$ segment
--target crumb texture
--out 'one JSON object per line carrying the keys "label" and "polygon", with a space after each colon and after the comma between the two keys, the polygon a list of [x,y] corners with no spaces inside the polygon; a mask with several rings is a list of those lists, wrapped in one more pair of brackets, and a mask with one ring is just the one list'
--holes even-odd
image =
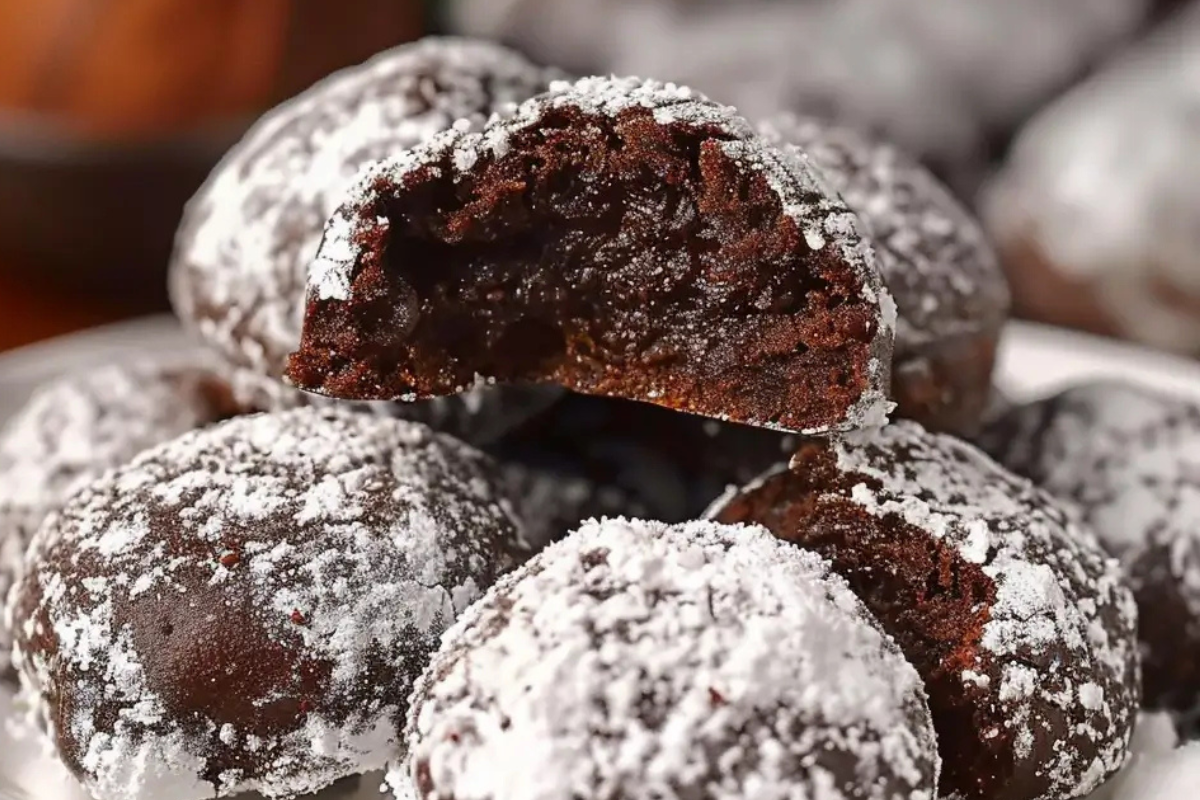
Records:
{"label": "crumb texture", "polygon": [[588,523],[497,585],[448,632],[440,652],[416,689],[409,723],[410,759],[392,772],[399,781],[410,776],[422,800],[548,800],[567,797],[694,800],[787,800],[810,797],[826,800],[933,800],[937,766],[933,733],[919,678],[845,585],[818,556],[781,545],[763,529],[695,522],[677,526],[621,519]]}
{"label": "crumb texture", "polygon": [[895,311],[855,217],[802,158],[769,146],[736,113],[684,88],[649,81],[594,78],[561,84],[476,133],[463,126],[363,171],[343,206],[332,217],[310,272],[309,303],[301,349],[291,360],[289,375],[302,388],[350,399],[412,399],[457,393],[479,374],[504,382],[553,382],[581,392],[642,400],[687,411],[788,429],[827,430],[881,423],[889,406],[884,398]]}
{"label": "crumb texture", "polygon": [[412,684],[454,618],[512,564],[519,547],[514,523],[498,495],[490,462],[474,451],[419,424],[359,415],[304,411],[242,417],[161,445],[85,488],[40,530],[13,600],[17,663],[65,762],[98,800],[199,800],[255,790],[270,797],[294,797],[320,788],[341,777],[382,768],[398,737]]}

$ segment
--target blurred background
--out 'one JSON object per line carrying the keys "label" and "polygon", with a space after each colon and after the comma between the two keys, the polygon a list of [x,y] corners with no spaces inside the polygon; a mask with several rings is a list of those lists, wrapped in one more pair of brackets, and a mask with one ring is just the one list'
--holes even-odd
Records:
{"label": "blurred background", "polygon": [[1018,314],[1192,354],[1200,351],[1200,0],[338,0],[36,0],[0,0],[0,350],[109,321],[165,310],[164,267],[183,204],[224,152],[259,114],[330,72],[428,32],[492,37],[576,73],[615,72],[685,82],[755,118],[786,110],[839,119],[884,137],[921,158],[983,219],[1010,272]]}

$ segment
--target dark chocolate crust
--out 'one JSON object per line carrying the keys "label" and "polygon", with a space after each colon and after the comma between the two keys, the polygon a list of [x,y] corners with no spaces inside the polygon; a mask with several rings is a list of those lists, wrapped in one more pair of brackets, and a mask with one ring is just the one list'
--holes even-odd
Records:
{"label": "dark chocolate crust", "polygon": [[302,389],[348,399],[406,399],[452,394],[479,380],[552,382],[583,393],[624,397],[713,417],[790,430],[826,431],[883,421],[894,311],[854,217],[796,155],[770,148],[732,111],[678,87],[633,80],[589,79],[557,88],[522,105],[511,119],[494,121],[479,135],[456,130],[366,172],[331,222],[310,275],[310,294],[301,348],[291,359],[288,376]]}
{"label": "dark chocolate crust", "polygon": [[14,592],[15,660],[64,761],[98,800],[196,800],[254,790],[275,798],[307,794],[345,776],[383,768],[403,722],[411,687],[453,618],[515,562],[523,548],[491,463],[480,453],[415,423],[362,415],[310,410],[238,418],[159,446],[83,489],[38,532],[26,572]]}
{"label": "dark chocolate crust", "polygon": [[943,760],[941,794],[965,800],[1072,800],[1090,792],[1123,765],[1138,706],[1139,680],[1135,609],[1130,593],[1089,532],[1073,523],[1069,513],[1027,482],[1009,474],[972,447],[947,436],[929,434],[913,423],[901,422],[875,432],[852,434],[844,442],[809,441],[795,456],[789,469],[775,470],[713,509],[717,521],[760,523],[779,536],[825,555],[860,595],[925,679]]}

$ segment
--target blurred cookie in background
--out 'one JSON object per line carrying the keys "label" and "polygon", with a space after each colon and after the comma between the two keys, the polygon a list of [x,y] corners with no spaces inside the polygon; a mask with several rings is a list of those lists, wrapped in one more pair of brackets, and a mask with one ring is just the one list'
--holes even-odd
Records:
{"label": "blurred cookie in background", "polygon": [[[0,427],[0,610],[21,569],[32,536],[47,517],[59,510],[71,495],[105,472],[128,462],[143,450],[184,433],[251,410],[234,403],[228,386],[201,352],[192,350],[167,356],[145,355],[65,375],[41,386],[25,406]],[[5,620],[0,619],[0,683],[16,678],[10,670],[11,633]]]}
{"label": "blurred cookie in background", "polygon": [[837,118],[870,130],[920,156],[965,194],[977,185],[989,155],[1019,122],[1142,26],[1152,10],[1150,0],[910,0],[777,1],[683,0],[453,0],[448,9],[449,23],[464,32],[495,37],[524,48],[535,57],[579,70],[649,75],[690,85],[754,118],[786,110]]}
{"label": "blurred cookie in background", "polygon": [[1024,316],[1126,338],[1156,347],[1191,354],[1200,352],[1200,149],[1200,5],[1192,5],[1166,22],[1156,34],[1034,118],[1020,134],[1005,165],[984,191],[982,205],[986,226],[1000,248],[1011,283],[1017,312]]}

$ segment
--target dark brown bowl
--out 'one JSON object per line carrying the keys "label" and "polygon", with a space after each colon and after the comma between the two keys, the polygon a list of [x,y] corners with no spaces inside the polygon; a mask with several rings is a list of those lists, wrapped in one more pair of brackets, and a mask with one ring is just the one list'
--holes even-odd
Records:
{"label": "dark brown bowl", "polygon": [[84,138],[45,118],[8,112],[0,114],[0,272],[19,271],[21,278],[46,282],[71,291],[99,295],[143,308],[165,306],[165,267],[182,208],[226,150],[238,139],[251,120],[230,121],[182,134],[136,141],[107,141]]}

